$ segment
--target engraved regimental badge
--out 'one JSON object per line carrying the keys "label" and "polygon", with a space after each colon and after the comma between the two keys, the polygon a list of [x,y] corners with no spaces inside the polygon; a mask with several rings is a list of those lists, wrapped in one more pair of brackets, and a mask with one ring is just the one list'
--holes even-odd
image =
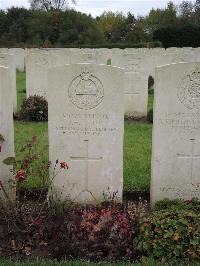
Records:
{"label": "engraved regimental badge", "polygon": [[92,109],[96,107],[102,102],[104,95],[104,91],[103,86],[99,79],[92,74],[90,73],[88,69],[84,69],[82,73],[80,75],[73,79],[69,87],[68,92],[69,97],[72,103],[77,107],[81,109],[87,110]]}
{"label": "engraved regimental badge", "polygon": [[198,68],[197,68],[194,70],[183,79],[180,86],[179,85],[178,93],[178,97],[181,102],[182,103],[186,106],[185,107],[191,110],[194,109],[200,109],[200,69]]}

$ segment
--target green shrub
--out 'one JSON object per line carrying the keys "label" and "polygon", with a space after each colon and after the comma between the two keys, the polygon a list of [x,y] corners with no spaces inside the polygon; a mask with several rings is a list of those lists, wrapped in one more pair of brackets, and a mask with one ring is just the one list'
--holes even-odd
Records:
{"label": "green shrub", "polygon": [[92,44],[74,44],[64,45],[65,48],[92,48],[90,49],[99,48],[110,48],[108,49],[117,48],[123,49],[130,48],[151,48],[162,47],[162,43],[159,41],[155,41],[151,42],[147,42],[131,43],[118,42],[112,43],[108,43]]}
{"label": "green shrub", "polygon": [[22,105],[21,111],[20,113],[20,117],[25,120],[32,121],[47,121],[48,119],[48,105],[47,101],[44,97],[36,95],[32,96],[28,97],[30,98],[25,99]]}
{"label": "green shrub", "polygon": [[180,199],[173,200],[165,199],[164,200],[156,202],[153,208],[154,211],[157,211],[165,209],[169,209],[173,210],[174,209],[178,210],[179,209],[183,209],[192,210],[197,213],[200,213],[200,201],[198,199],[186,200],[184,201]]}
{"label": "green shrub", "polygon": [[[197,206],[199,206],[197,201],[185,203],[177,201],[173,203],[166,200],[164,204],[159,203],[156,207],[158,210],[163,204],[167,209],[159,210],[153,211],[142,219],[139,224],[137,235],[134,245],[136,244],[141,256],[148,256],[163,262],[167,261],[174,262],[180,261],[185,262],[198,261],[200,257],[200,214]],[[169,209],[167,207],[168,205]]]}
{"label": "green shrub", "polygon": [[159,28],[153,32],[153,38],[155,41],[159,41],[163,44],[164,48],[173,47],[199,47],[200,43],[200,27],[199,25],[189,24],[182,24],[184,25],[174,26],[168,26]]}
{"label": "green shrub", "polygon": [[148,111],[147,118],[148,122],[153,123],[153,108],[152,108]]}

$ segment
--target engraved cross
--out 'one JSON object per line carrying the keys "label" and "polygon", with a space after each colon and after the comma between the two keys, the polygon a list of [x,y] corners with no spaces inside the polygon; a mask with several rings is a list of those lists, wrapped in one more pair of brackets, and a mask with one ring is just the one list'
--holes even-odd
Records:
{"label": "engraved cross", "polygon": [[130,95],[139,95],[140,93],[136,91],[137,92],[125,92],[125,94]]}
{"label": "engraved cross", "polygon": [[85,176],[85,182],[83,191],[88,191],[89,189],[88,190],[89,176],[89,162],[94,161],[96,161],[97,162],[102,160],[102,157],[90,157],[88,153],[89,144],[89,140],[84,140],[85,148],[85,156],[70,156],[70,159],[73,161],[78,161],[76,162],[84,161],[85,163],[85,167],[86,171]]}
{"label": "engraved cross", "polygon": [[195,139],[190,139],[191,143],[191,153],[187,155],[188,154],[177,154],[178,158],[183,159],[189,159],[190,161],[190,177],[192,184],[193,182],[192,183],[193,180],[193,172],[194,160],[196,159],[200,159],[200,154],[195,154],[194,151],[195,143]]}

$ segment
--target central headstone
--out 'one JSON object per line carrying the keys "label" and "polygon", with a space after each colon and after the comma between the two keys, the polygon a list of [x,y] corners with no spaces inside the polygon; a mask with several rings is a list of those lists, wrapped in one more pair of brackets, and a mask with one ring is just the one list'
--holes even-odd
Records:
{"label": "central headstone", "polygon": [[114,195],[115,201],[121,201],[122,197],[123,177],[123,137],[124,127],[123,90],[124,74],[121,69],[103,65],[81,64],[74,64],[61,67],[50,70],[48,78],[49,82],[48,88],[49,110],[49,134],[50,160],[52,163],[52,168],[50,172],[51,178],[53,175],[53,167],[56,160],[68,162],[70,169],[67,171],[59,171],[53,182],[51,196],[60,198],[64,200],[68,198],[77,202],[93,202],[111,199]]}
{"label": "central headstone", "polygon": [[152,166],[151,198],[153,203],[164,198],[174,199],[179,198],[187,200],[194,198],[200,198],[200,63],[181,63],[177,64],[173,64],[157,68],[155,85],[154,112],[153,141]]}

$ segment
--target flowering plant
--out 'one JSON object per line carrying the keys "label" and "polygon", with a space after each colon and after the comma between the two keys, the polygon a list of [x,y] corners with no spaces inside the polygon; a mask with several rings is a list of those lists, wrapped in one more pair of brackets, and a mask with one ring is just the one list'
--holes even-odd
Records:
{"label": "flowering plant", "polygon": [[[34,135],[20,150],[23,154],[20,159],[16,160],[16,158],[10,157],[6,158],[3,162],[7,165],[13,165],[13,173],[14,179],[10,180],[9,181],[10,186],[19,192],[19,189],[27,184],[29,176],[36,177],[40,176],[41,180],[42,187],[45,187],[47,191],[52,184],[52,183],[56,175],[62,170],[69,170],[69,165],[65,162],[59,162],[59,160],[56,160],[53,175],[51,179],[47,176],[50,165],[50,162],[47,160],[41,160],[41,155],[37,153],[35,147],[37,144],[37,139]],[[0,214],[3,209],[5,217],[11,217],[12,223],[20,230],[27,230],[32,226],[38,225],[42,220],[42,214],[44,210],[48,203],[47,198],[42,196],[43,190],[41,190],[36,202],[35,202],[34,206],[31,206],[31,209],[27,208],[27,189],[25,189],[24,199],[19,198],[18,197],[14,203],[10,198],[9,194],[6,190],[3,183],[0,181],[0,187],[4,194],[6,201],[10,208],[6,208],[0,209]],[[5,204],[3,199],[0,198],[0,203]],[[19,195],[19,193],[16,194]]]}

